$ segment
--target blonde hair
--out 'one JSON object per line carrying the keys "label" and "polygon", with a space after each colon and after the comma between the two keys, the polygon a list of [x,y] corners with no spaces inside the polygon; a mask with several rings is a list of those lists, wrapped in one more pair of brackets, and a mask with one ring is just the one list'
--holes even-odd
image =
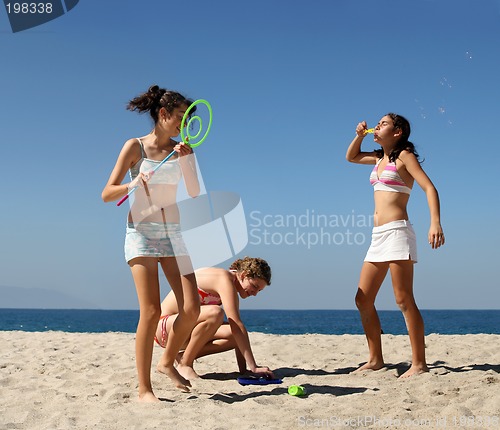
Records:
{"label": "blonde hair", "polygon": [[242,259],[238,259],[232,263],[229,269],[237,271],[239,273],[245,272],[245,277],[252,278],[259,278],[264,280],[268,286],[271,284],[271,269],[268,263],[264,259],[246,256]]}

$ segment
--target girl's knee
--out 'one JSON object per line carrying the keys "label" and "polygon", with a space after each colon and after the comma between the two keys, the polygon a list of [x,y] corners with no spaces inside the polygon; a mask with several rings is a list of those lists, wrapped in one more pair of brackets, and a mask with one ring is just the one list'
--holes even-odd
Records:
{"label": "girl's knee", "polygon": [[194,325],[196,322],[200,314],[200,307],[199,303],[193,303],[193,304],[186,306],[185,307],[181,313],[183,314],[183,320],[188,321]]}
{"label": "girl's knee", "polygon": [[355,303],[358,309],[362,309],[367,307],[371,307],[374,303],[374,301],[365,294],[362,290],[358,289],[357,293],[355,297]]}
{"label": "girl's knee", "polygon": [[149,323],[154,323],[154,324],[158,323],[159,320],[161,315],[161,307],[159,306],[152,305],[145,308],[141,309],[140,314],[140,318]]}
{"label": "girl's knee", "polygon": [[207,320],[214,323],[222,324],[224,317],[224,313],[221,307],[213,305],[214,306],[211,305],[206,311]]}
{"label": "girl's knee", "polygon": [[413,298],[413,297],[406,295],[402,295],[400,296],[396,296],[396,303],[402,313],[405,313],[414,309],[416,309],[416,304]]}
{"label": "girl's knee", "polygon": [[406,303],[402,302],[397,302],[396,300],[396,303],[402,313],[405,314],[407,312],[408,308]]}

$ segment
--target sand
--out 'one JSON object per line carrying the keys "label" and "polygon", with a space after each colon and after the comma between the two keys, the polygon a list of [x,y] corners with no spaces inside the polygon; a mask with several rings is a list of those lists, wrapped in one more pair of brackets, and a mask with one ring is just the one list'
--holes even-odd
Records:
{"label": "sand", "polygon": [[[259,364],[270,366],[283,381],[282,385],[242,386],[237,382],[236,363],[232,352],[201,358],[195,364],[195,368],[204,378],[193,382],[192,392],[187,394],[176,390],[164,375],[153,372],[153,385],[156,393],[163,401],[158,404],[141,404],[136,401],[137,389],[134,349],[134,334],[124,333],[90,334],[86,333],[0,331],[0,429],[121,429],[246,429],[363,428],[401,429],[418,428],[500,428],[500,335],[430,335],[426,336],[427,358],[431,372],[405,380],[396,378],[409,367],[410,350],[407,336],[383,335],[383,345],[387,367],[376,372],[350,373],[367,359],[367,349],[364,335],[271,335],[251,333],[253,350]],[[303,397],[295,397],[288,394],[286,389],[293,384],[303,385],[308,393]],[[162,350],[155,345],[154,364],[160,356]]]}

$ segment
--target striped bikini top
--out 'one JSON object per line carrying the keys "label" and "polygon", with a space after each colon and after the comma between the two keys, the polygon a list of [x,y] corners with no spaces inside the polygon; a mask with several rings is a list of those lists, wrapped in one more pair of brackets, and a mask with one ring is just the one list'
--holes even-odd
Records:
{"label": "striped bikini top", "polygon": [[382,159],[381,157],[376,164],[370,175],[370,182],[374,187],[374,191],[383,191],[396,192],[410,194],[412,190],[405,183],[399,174],[396,166],[395,162],[389,162],[384,169],[379,178],[378,175],[378,167]]}
{"label": "striped bikini top", "polygon": [[[174,185],[178,184],[182,176],[181,169],[177,159],[166,161],[158,170],[157,169],[148,182],[148,184],[167,184]],[[149,173],[162,161],[152,160],[147,158],[144,149],[143,144],[140,139],[136,139],[139,141],[141,149],[141,158],[135,165],[131,167],[129,172],[131,180],[135,179],[139,173]]]}

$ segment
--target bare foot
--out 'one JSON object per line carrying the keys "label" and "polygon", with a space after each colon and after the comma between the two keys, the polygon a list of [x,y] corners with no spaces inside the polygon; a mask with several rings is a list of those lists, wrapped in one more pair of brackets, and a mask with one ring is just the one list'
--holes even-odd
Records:
{"label": "bare foot", "polygon": [[379,370],[384,367],[384,362],[382,361],[375,361],[371,362],[369,361],[362,366],[350,373],[356,373],[361,372],[367,370],[372,370],[374,371]]}
{"label": "bare foot", "polygon": [[177,388],[184,392],[190,392],[189,386],[191,386],[190,382],[181,375],[180,374],[175,367],[169,367],[158,364],[157,369],[160,373],[162,373],[166,375],[170,378]]}
{"label": "bare foot", "polygon": [[404,379],[409,378],[413,376],[422,374],[423,373],[429,372],[428,366],[424,364],[422,365],[412,365],[406,372],[401,375],[398,379]]}
{"label": "bare foot", "polygon": [[138,401],[142,403],[153,403],[160,402],[160,400],[155,396],[153,392],[146,392],[142,394],[139,394]]}
{"label": "bare foot", "polygon": [[200,379],[200,377],[195,371],[193,367],[185,365],[179,363],[177,367],[177,371],[187,380]]}

